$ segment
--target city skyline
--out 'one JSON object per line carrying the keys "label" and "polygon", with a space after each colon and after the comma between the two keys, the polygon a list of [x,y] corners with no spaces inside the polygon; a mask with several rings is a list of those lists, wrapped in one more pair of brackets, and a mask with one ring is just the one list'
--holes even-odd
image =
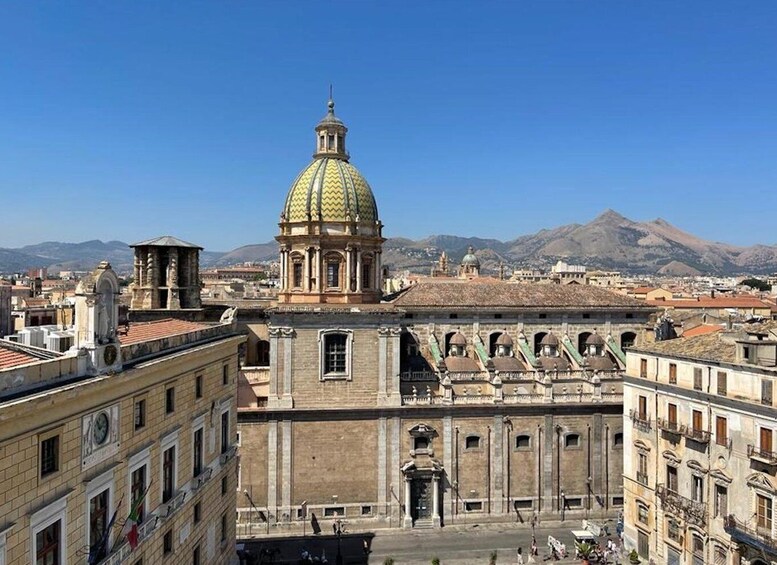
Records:
{"label": "city skyline", "polygon": [[[217,6],[53,6],[43,7],[7,3],[1,45],[7,56],[0,78],[9,87],[0,94],[5,113],[0,130],[0,186],[15,207],[55,203],[59,220],[39,227],[21,213],[10,218],[0,247],[17,247],[42,241],[137,240],[168,232],[221,252],[274,237],[283,196],[313,151],[313,126],[325,114],[329,83],[334,83],[337,115],[349,126],[350,153],[376,193],[387,236],[421,237],[442,233],[505,240],[563,224],[587,222],[608,207],[638,221],[660,217],[700,237],[742,245],[776,243],[770,227],[752,222],[753,212],[777,204],[772,186],[777,172],[771,158],[777,145],[767,134],[777,123],[771,103],[777,90],[771,22],[777,22],[777,11],[769,4],[750,5],[748,12],[717,6],[702,13],[685,6],[661,12],[638,6],[564,4],[564,9],[530,4],[484,10],[465,4],[430,4],[407,11],[369,6]],[[73,221],[78,213],[90,215],[90,222]]]}

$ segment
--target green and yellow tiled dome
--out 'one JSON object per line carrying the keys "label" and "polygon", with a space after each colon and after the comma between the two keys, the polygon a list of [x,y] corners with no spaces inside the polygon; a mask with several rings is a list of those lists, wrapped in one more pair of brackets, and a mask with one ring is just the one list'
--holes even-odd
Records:
{"label": "green and yellow tiled dome", "polygon": [[372,191],[366,180],[356,168],[344,159],[333,157],[319,157],[307,166],[298,176],[292,185],[287,196],[284,209],[285,220],[289,222],[308,221],[340,222],[349,221],[374,222],[378,219],[378,212]]}

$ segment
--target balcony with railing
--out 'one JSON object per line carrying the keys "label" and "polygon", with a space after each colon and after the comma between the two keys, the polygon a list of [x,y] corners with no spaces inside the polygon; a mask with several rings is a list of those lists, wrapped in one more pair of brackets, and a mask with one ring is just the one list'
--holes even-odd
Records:
{"label": "balcony with railing", "polygon": [[687,438],[698,443],[707,444],[710,442],[712,432],[698,428],[691,425],[680,425],[680,433]]}
{"label": "balcony with railing", "polygon": [[771,527],[761,527],[756,524],[748,524],[737,519],[735,515],[729,515],[724,518],[724,530],[735,540],[756,547],[762,550],[773,554],[777,554],[777,540],[772,535]]}
{"label": "balcony with railing", "polygon": [[636,474],[637,482],[645,486],[649,486],[649,477],[647,473],[639,472],[639,470]]}
{"label": "balcony with railing", "polygon": [[410,395],[402,395],[402,404],[410,406],[418,406],[439,405],[443,403],[443,399],[441,396],[412,394]]}
{"label": "balcony with railing", "polygon": [[631,409],[629,413],[630,418],[634,427],[639,430],[645,432],[649,432],[652,427],[652,421],[646,412],[644,413],[634,409]]}
{"label": "balcony with railing", "polygon": [[762,449],[754,445],[748,445],[748,457],[758,462],[769,465],[777,465],[777,453],[769,450]]}
{"label": "balcony with railing", "polygon": [[[99,562],[99,565],[119,565],[129,559],[133,551],[129,543],[123,540],[120,540],[125,542],[120,545],[115,546],[110,554],[103,560]],[[138,526],[138,543],[140,544],[152,534],[156,527],[158,520],[156,516],[150,514],[143,523]]]}
{"label": "balcony with railing", "polygon": [[690,523],[702,527],[706,527],[707,517],[707,510],[704,504],[685,497],[661,484],[656,485],[656,493],[665,510],[671,513],[681,517]]}
{"label": "balcony with railing", "polygon": [[503,400],[505,404],[521,404],[542,403],[544,400],[544,395],[540,393],[516,393],[514,394],[504,394]]}
{"label": "balcony with railing", "polygon": [[675,421],[663,418],[656,418],[656,424],[659,429],[664,432],[675,435],[680,435],[680,425]]}

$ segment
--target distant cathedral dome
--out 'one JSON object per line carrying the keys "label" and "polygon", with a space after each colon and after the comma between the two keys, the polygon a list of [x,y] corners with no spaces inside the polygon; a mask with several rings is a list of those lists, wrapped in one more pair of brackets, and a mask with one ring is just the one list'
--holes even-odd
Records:
{"label": "distant cathedral dome", "polygon": [[461,262],[461,266],[469,266],[479,268],[480,266],[480,261],[474,253],[474,248],[471,246],[469,246],[467,254],[463,258]]}
{"label": "distant cathedral dome", "polygon": [[348,222],[373,223],[379,220],[374,195],[368,183],[358,170],[349,161],[350,157],[345,148],[346,127],[334,113],[334,102],[330,99],[328,105],[328,113],[315,128],[317,136],[317,149],[312,162],[297,176],[288,193],[282,215],[282,221],[291,222],[321,221],[326,222]]}

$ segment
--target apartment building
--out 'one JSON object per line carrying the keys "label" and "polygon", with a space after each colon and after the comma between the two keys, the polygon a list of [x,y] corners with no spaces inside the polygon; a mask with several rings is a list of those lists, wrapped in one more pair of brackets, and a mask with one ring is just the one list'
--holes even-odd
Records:
{"label": "apartment building", "polygon": [[[232,319],[212,324],[171,319],[131,324],[121,333],[117,331],[119,282],[109,264],[105,263],[79,284],[76,299],[75,346],[65,354],[8,342],[0,342],[0,565],[131,564],[226,564],[235,560],[236,442],[235,402],[238,347],[245,338],[238,336]],[[138,525],[137,543],[133,549],[122,530],[134,506]]]}
{"label": "apartment building", "polygon": [[773,392],[777,375],[777,324],[771,323],[746,326],[741,330],[686,337],[629,348],[624,383],[624,449],[625,543],[637,549],[641,557],[668,564],[764,565],[777,563],[777,532],[773,518],[777,496],[777,449],[774,444],[777,419]]}

